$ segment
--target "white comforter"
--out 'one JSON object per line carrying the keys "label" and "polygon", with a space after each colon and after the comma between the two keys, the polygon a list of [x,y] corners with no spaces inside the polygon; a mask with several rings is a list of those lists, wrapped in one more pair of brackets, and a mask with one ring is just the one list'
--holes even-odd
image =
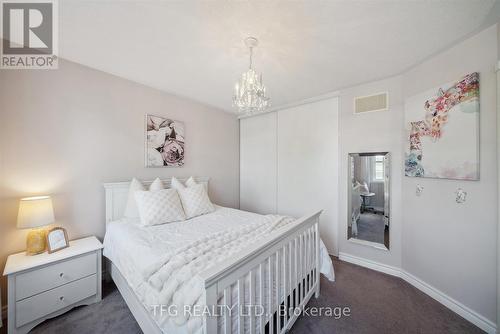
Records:
{"label": "white comforter", "polygon": [[[217,206],[216,212],[183,222],[147,227],[141,227],[133,222],[123,220],[108,224],[104,245],[104,255],[112,260],[146,308],[152,311],[152,305],[180,306],[176,309],[182,309],[182,305],[200,304],[203,299],[203,284],[196,274],[224,260],[260,238],[291,223],[294,219],[277,216],[266,216]],[[164,314],[153,317],[163,332],[192,333],[198,331],[201,325],[201,318],[190,318],[181,313],[176,317],[169,317]],[[330,280],[334,279],[332,263],[321,241],[321,270]]]}

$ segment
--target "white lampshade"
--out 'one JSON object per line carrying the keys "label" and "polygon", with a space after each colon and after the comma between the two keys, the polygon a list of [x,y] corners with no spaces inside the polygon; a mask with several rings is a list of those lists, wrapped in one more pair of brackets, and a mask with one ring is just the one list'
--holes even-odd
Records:
{"label": "white lampshade", "polygon": [[22,229],[30,228],[34,228],[51,224],[55,222],[52,201],[49,196],[40,196],[34,197],[24,198],[20,200],[17,222],[17,228]]}

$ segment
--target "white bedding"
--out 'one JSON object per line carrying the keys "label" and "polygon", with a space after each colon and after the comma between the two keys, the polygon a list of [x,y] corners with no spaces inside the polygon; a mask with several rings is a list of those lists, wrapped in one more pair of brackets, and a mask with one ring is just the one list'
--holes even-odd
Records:
{"label": "white bedding", "polygon": [[[130,218],[108,223],[104,244],[104,255],[110,259],[120,271],[140,300],[145,300],[144,286],[154,271],[159,269],[158,263],[168,254],[184,247],[209,235],[227,230],[229,228],[243,228],[255,224],[255,220],[262,220],[264,216],[253,213],[232,209],[217,206],[215,212],[191,219],[187,221],[155,226],[143,227],[133,222]],[[170,321],[159,321],[155,319],[163,331],[167,333],[188,333],[199,327],[183,325],[179,326]],[[334,280],[333,266],[324,246],[321,241],[321,270],[330,280]],[[237,321],[233,321],[233,326],[236,326]]]}

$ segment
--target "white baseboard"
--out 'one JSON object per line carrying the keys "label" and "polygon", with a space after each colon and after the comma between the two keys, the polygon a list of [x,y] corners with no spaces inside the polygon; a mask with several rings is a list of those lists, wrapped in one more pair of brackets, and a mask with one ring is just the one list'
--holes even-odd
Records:
{"label": "white baseboard", "polygon": [[475,325],[489,334],[496,334],[497,332],[496,324],[459,302],[444,293],[436,288],[428,284],[410,273],[407,272],[400,268],[390,266],[348,254],[339,252],[339,259],[348,262],[381,272],[398,277],[402,279],[415,287],[451,310]]}
{"label": "white baseboard", "polygon": [[377,262],[365,259],[345,253],[339,252],[339,258],[340,260],[348,262],[368,268],[394,276],[400,277],[401,269],[396,267],[391,266]]}
{"label": "white baseboard", "polygon": [[411,274],[401,269],[401,278],[421,291],[425,293],[448,308],[488,333],[492,334],[496,333],[496,324],[459,302],[432,286]]}

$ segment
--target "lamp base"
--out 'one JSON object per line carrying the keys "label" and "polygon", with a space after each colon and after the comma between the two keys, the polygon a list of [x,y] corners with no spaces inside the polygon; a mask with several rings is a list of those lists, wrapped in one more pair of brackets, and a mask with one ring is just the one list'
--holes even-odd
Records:
{"label": "lamp base", "polygon": [[46,230],[42,228],[38,229],[34,229],[29,232],[27,236],[27,240],[26,243],[27,247],[26,252],[27,255],[34,255],[39,254],[45,252],[46,246]]}

